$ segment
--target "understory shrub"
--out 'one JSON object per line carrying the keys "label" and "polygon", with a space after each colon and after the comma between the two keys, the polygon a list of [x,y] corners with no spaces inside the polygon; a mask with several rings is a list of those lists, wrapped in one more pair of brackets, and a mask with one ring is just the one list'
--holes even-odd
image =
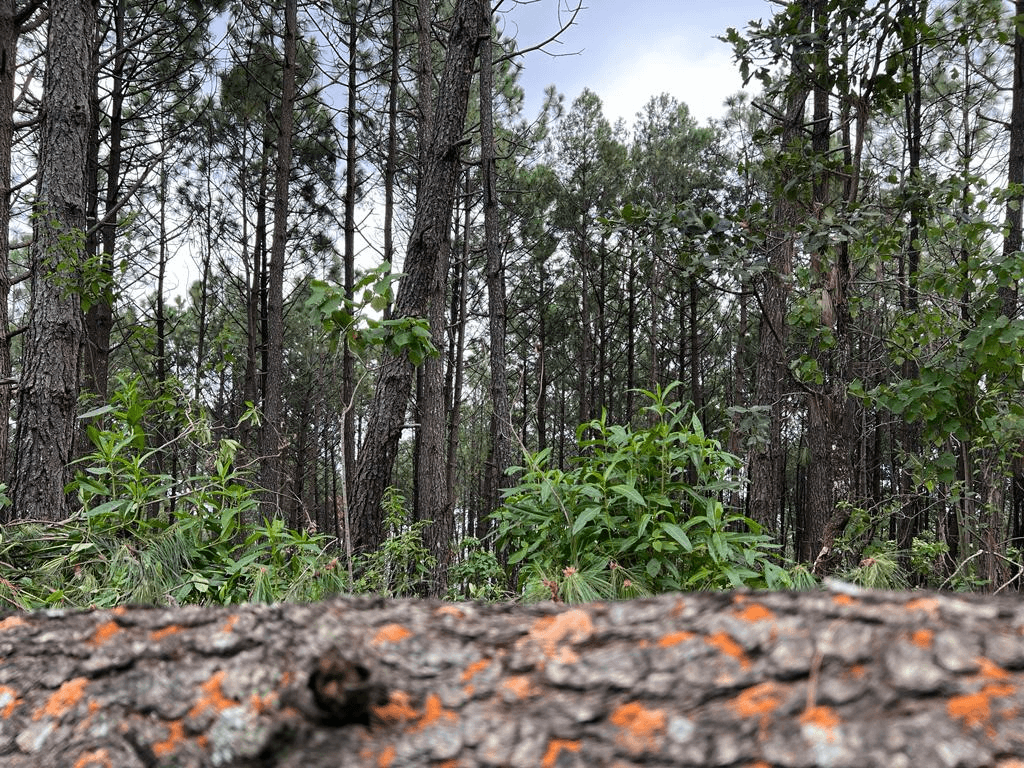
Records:
{"label": "understory shrub", "polygon": [[606,415],[578,427],[581,454],[568,472],[549,466],[550,450],[527,455],[518,486],[506,491],[502,508],[495,513],[498,546],[508,548],[510,564],[521,563],[520,581],[523,599],[559,599],[567,602],[632,597],[674,590],[712,589],[744,586],[782,588],[792,585],[787,571],[772,561],[773,544],[754,521],[724,506],[723,499],[740,487],[735,477],[741,459],[723,450],[719,442],[705,435],[700,420],[678,401],[668,399],[677,384],[640,393],[651,402],[644,409],[645,427],[607,424]]}
{"label": "understory shrub", "polygon": [[[69,519],[58,523],[20,522],[0,528],[0,601],[9,607],[28,609],[57,606],[107,607],[125,603],[162,604],[313,600],[347,588],[347,575],[329,549],[329,538],[288,529],[280,519],[247,526],[241,523],[243,513],[257,506],[254,490],[234,464],[238,443],[231,440],[211,441],[209,428],[200,413],[179,413],[170,394],[146,399],[137,379],[122,381],[110,404],[84,415],[93,450],[78,462],[75,478],[66,489],[81,505]],[[179,482],[161,470],[171,445],[149,446],[145,424],[157,413],[166,418],[176,414],[182,421],[176,442],[194,453],[201,471]]]}

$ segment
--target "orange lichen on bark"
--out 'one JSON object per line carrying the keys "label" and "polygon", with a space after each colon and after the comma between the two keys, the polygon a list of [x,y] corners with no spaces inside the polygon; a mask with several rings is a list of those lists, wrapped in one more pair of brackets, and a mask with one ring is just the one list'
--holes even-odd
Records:
{"label": "orange lichen on bark", "polygon": [[86,643],[93,646],[99,646],[105,643],[121,631],[120,626],[115,622],[111,620],[97,626],[93,634]]}
{"label": "orange lichen on bark", "polygon": [[593,632],[593,623],[588,613],[580,609],[570,609],[554,616],[544,617],[535,621],[529,632],[529,637],[538,644],[545,657],[564,664],[574,663],[579,659],[578,654],[560,644],[567,641],[571,643],[581,642],[589,638]]}
{"label": "orange lichen on bark", "polygon": [[931,629],[918,629],[911,635],[911,641],[914,645],[923,649],[928,649],[931,647],[934,633]]}
{"label": "orange lichen on bark", "polygon": [[392,745],[387,745],[382,751],[378,757],[377,762],[378,768],[388,768],[394,761],[396,754],[396,748]]}
{"label": "orange lichen on bark", "polygon": [[867,673],[867,667],[863,664],[854,664],[848,670],[848,676],[858,680],[862,679]]}
{"label": "orange lichen on bark", "polygon": [[976,676],[982,679],[1006,679],[1010,677],[1010,673],[986,657],[977,657],[976,660],[980,668]]}
{"label": "orange lichen on bark", "polygon": [[457,714],[444,708],[439,697],[435,694],[428,694],[424,706],[424,710],[419,722],[415,725],[415,730],[421,730],[441,720],[457,721]]}
{"label": "orange lichen on bark", "polygon": [[758,603],[751,603],[735,613],[738,619],[753,623],[763,621],[773,620],[776,618],[774,613],[766,607]]}
{"label": "orange lichen on bark", "polygon": [[658,736],[666,730],[667,717],[664,711],[659,709],[648,709],[638,702],[631,702],[617,707],[608,719],[621,730],[616,738],[617,742],[632,752],[655,751],[658,747]]}
{"label": "orange lichen on bark", "polygon": [[562,751],[577,753],[581,747],[581,742],[577,740],[556,739],[552,739],[549,743],[541,762],[541,768],[553,768],[557,765],[558,757]]}
{"label": "orange lichen on bark", "polygon": [[411,698],[407,692],[399,690],[392,690],[389,695],[389,700],[387,704],[372,707],[373,712],[376,717],[386,722],[393,722],[416,719],[420,713],[411,705]]}
{"label": "orange lichen on bark", "polygon": [[485,658],[471,663],[463,672],[461,676],[461,682],[467,682],[473,678],[476,674],[491,665],[491,659]]}
{"label": "orange lichen on bark", "polygon": [[772,681],[758,684],[746,689],[730,702],[729,706],[742,718],[759,717],[762,726],[767,723],[769,716],[781,705],[782,700],[776,685]]}
{"label": "orange lichen on bark", "polygon": [[921,597],[909,601],[902,607],[907,611],[922,611],[932,615],[937,615],[939,608],[939,600],[933,597]]}
{"label": "orange lichen on bark", "polygon": [[225,676],[225,670],[219,670],[208,680],[199,687],[202,693],[199,699],[188,712],[189,717],[198,716],[208,709],[218,712],[238,704],[224,695],[222,688],[222,683]]}
{"label": "orange lichen on bark", "polygon": [[165,740],[152,744],[152,750],[155,757],[162,758],[167,757],[174,753],[178,747],[185,739],[184,727],[181,720],[174,720],[167,723],[168,731],[168,736]]}
{"label": "orange lichen on bark", "polygon": [[450,615],[458,619],[461,619],[465,617],[464,611],[456,606],[447,604],[439,607],[434,611],[436,616]]}
{"label": "orange lichen on bark", "polygon": [[694,633],[685,631],[679,631],[667,634],[658,639],[657,643],[659,647],[664,648],[671,647],[694,637]]}
{"label": "orange lichen on bark", "polygon": [[14,689],[8,686],[0,686],[0,706],[3,706],[0,710],[0,718],[6,719],[10,717],[15,709],[23,702],[18,696],[18,692]]}
{"label": "orange lichen on bark", "polygon": [[263,696],[253,692],[250,697],[250,706],[253,711],[259,714],[265,714],[273,711],[278,703],[278,695],[276,691],[272,691]]}
{"label": "orange lichen on bark", "polygon": [[222,626],[221,631],[225,633],[229,633],[233,631],[235,625],[237,624],[239,617],[237,614],[234,614],[229,616],[223,627]]}
{"label": "orange lichen on bark", "polygon": [[22,617],[14,615],[16,616],[10,616],[0,621],[0,632],[9,630],[18,627],[27,625],[27,622]]}
{"label": "orange lichen on bark", "polygon": [[723,653],[736,659],[741,665],[742,669],[748,669],[752,663],[746,656],[742,648],[730,635],[725,632],[719,632],[705,638],[705,642]]}
{"label": "orange lichen on bark", "polygon": [[91,750],[82,753],[73,765],[73,768],[115,768],[107,750],[103,748]]}
{"label": "orange lichen on bark", "polygon": [[832,707],[822,706],[814,706],[809,708],[800,716],[799,720],[802,724],[815,726],[825,731],[827,740],[831,742],[835,740],[834,729],[842,722]]}
{"label": "orange lichen on bark", "polygon": [[34,712],[32,718],[35,722],[45,715],[56,718],[60,717],[75,706],[82,698],[88,681],[84,676],[64,682],[61,687],[50,696],[45,705]]}
{"label": "orange lichen on bark", "polygon": [[413,635],[412,631],[400,624],[396,623],[390,623],[380,628],[371,642],[375,645],[379,645],[385,643],[396,643]]}
{"label": "orange lichen on bark", "polygon": [[176,625],[171,625],[157,630],[153,630],[150,634],[150,641],[157,642],[167,637],[182,631],[183,627]]}
{"label": "orange lichen on bark", "polygon": [[840,593],[833,596],[832,599],[835,604],[845,606],[850,606],[858,604],[858,600],[852,596]]}
{"label": "orange lichen on bark", "polygon": [[992,737],[996,734],[990,722],[991,714],[991,703],[993,698],[1009,696],[1016,692],[1016,687],[1008,684],[991,683],[986,685],[976,693],[953,696],[947,703],[947,712],[951,719],[957,719],[963,721],[964,726],[970,728],[981,726],[985,728],[986,734]]}
{"label": "orange lichen on bark", "polygon": [[537,694],[538,692],[529,676],[525,675],[511,676],[502,681],[501,686],[512,693],[515,698],[520,700]]}

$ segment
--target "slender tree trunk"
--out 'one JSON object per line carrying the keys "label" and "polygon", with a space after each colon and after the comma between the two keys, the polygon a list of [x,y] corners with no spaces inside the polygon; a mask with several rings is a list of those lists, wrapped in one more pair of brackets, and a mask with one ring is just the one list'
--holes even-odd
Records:
{"label": "slender tree trunk", "polygon": [[[780,192],[776,197],[771,230],[766,244],[768,267],[758,278],[761,313],[756,375],[752,404],[766,409],[769,419],[767,435],[752,448],[749,460],[750,489],[749,494],[749,515],[768,533],[774,535],[779,531],[782,500],[784,490],[782,424],[782,386],[788,370],[786,354],[787,327],[788,283],[792,274],[795,251],[795,229],[799,216],[797,205]],[[805,104],[809,90],[801,77],[790,84],[780,144],[785,151],[796,148],[801,139]],[[806,43],[798,41],[794,46],[792,57],[795,71],[800,71],[806,59]],[[803,0],[803,19],[809,18],[809,0]]]}
{"label": "slender tree trunk", "polygon": [[[1024,20],[1024,0],[1015,0],[1014,7],[1015,16],[1014,57],[1008,169],[1008,183],[1019,188],[1024,184],[1024,36],[1020,27]],[[1010,497],[1011,510],[1010,545],[1020,547],[1024,536],[1024,461],[1017,456],[1012,463],[1012,481]],[[1021,258],[1020,252],[1024,245],[1022,233],[1022,207],[1024,203],[1024,194],[1016,194],[1007,201],[1005,226],[1007,234],[1003,244],[1003,259]],[[1017,317],[1020,287],[1016,283],[1001,289],[1002,312],[1009,318]]]}
{"label": "slender tree trunk", "polygon": [[114,258],[117,231],[115,210],[120,193],[123,134],[123,109],[125,97],[124,71],[127,52],[124,41],[126,0],[117,0],[113,7],[114,51],[110,81],[109,147],[105,172],[106,182],[104,197],[104,220],[100,229],[100,277],[110,283],[93,298],[85,317],[85,358],[83,366],[83,389],[95,394],[100,403],[107,400],[109,386],[109,370],[111,335],[113,326]]}
{"label": "slender tree trunk", "polygon": [[[356,212],[355,208],[357,188],[357,86],[358,28],[358,2],[350,2],[349,10],[347,49],[348,63],[346,119],[346,171],[344,201],[344,287],[346,298],[352,300],[354,296],[355,272],[355,248]],[[342,420],[345,464],[346,498],[351,498],[351,483],[355,468],[355,407],[347,407]],[[342,384],[342,403],[346,406],[353,402],[356,383],[355,359],[346,335],[343,347]],[[386,230],[391,228],[388,221]],[[390,238],[389,232],[384,236]]]}
{"label": "slender tree trunk", "polygon": [[461,426],[464,373],[464,356],[466,339],[468,270],[470,251],[469,233],[471,206],[469,202],[469,177],[467,172],[466,188],[467,192],[461,236],[456,232],[460,256],[455,262],[454,279],[451,293],[450,322],[455,331],[450,338],[447,372],[445,401],[448,405],[446,480],[445,484],[449,495],[448,507],[454,510],[457,501],[456,490]]}
{"label": "slender tree trunk", "polygon": [[13,517],[59,521],[67,517],[69,511],[64,489],[74,444],[82,327],[80,285],[81,266],[85,257],[87,148],[91,121],[89,98],[92,73],[90,65],[97,12],[92,0],[52,0],[50,10],[41,128],[39,176],[30,256],[32,264],[31,303],[19,395],[16,461],[12,491]]}
{"label": "slender tree trunk", "polygon": [[[1011,112],[1009,131],[1009,148],[1007,168],[1007,182],[1019,190],[1024,183],[1024,35],[1021,30],[1024,23],[1024,0],[1014,0],[1014,17],[1013,72]],[[1003,259],[1020,258],[1019,253],[1024,245],[1022,234],[1024,195],[1018,192],[1007,199],[1005,219],[1006,235],[1003,244]],[[1003,313],[1008,317],[1015,317],[1017,311],[1018,287],[1016,283],[999,288]]]}
{"label": "slender tree trunk", "polygon": [[[390,7],[390,72],[388,82],[388,123],[387,146],[383,174],[385,201],[384,205],[383,242],[384,259],[390,273],[394,263],[393,226],[394,210],[394,194],[398,147],[398,96],[400,69],[399,64],[400,31],[399,22],[399,0],[391,0]],[[385,318],[390,318],[392,309],[389,302],[383,313]]]}
{"label": "slender tree trunk", "polygon": [[[451,220],[460,166],[460,148],[479,36],[477,0],[459,0],[451,21],[444,72],[437,99],[435,128],[428,138],[410,240],[394,311],[397,317],[424,317],[429,309],[430,294],[438,271],[438,261],[447,259]],[[401,435],[414,371],[413,365],[405,354],[384,353],[357,468],[352,516],[353,541],[357,549],[364,551],[377,548],[383,539],[380,503],[389,482]]]}
{"label": "slender tree trunk", "polygon": [[[833,454],[837,448],[832,426],[835,419],[829,388],[832,371],[828,361],[829,351],[816,350],[820,370],[824,372],[825,382],[807,393],[808,430],[807,501],[803,508],[805,517],[802,523],[804,549],[796,554],[801,561],[816,559],[824,543],[824,530],[834,510],[836,501],[833,489]],[[829,103],[830,95],[828,19],[823,0],[814,0],[813,17],[813,51],[814,83],[812,102],[811,149],[814,158],[825,164],[829,152],[831,115]],[[813,290],[820,295],[821,326],[834,326],[833,296],[829,286],[832,254],[823,246],[821,251],[810,254]],[[831,172],[827,170],[815,174],[812,195],[812,210],[819,215],[832,203]]]}
{"label": "slender tree trunk", "polygon": [[500,228],[498,204],[496,154],[493,117],[494,86],[493,81],[492,50],[494,42],[491,38],[492,22],[491,0],[480,0],[481,25],[487,37],[481,41],[480,64],[481,175],[483,187],[484,246],[486,254],[486,266],[490,352],[490,398],[491,402],[490,447],[487,465],[485,504],[489,511],[496,510],[500,504],[500,492],[508,469],[512,462],[512,428],[507,377],[506,342],[506,303],[504,266],[500,245]]}
{"label": "slender tree trunk", "polygon": [[273,213],[274,217],[267,289],[266,352],[264,407],[261,437],[261,482],[263,489],[261,512],[266,519],[282,518],[284,429],[283,418],[284,344],[283,288],[288,230],[288,202],[289,180],[292,162],[292,143],[296,92],[297,0],[285,0],[284,57],[282,79],[281,110],[278,125]]}
{"label": "slender tree trunk", "polygon": [[[920,231],[924,216],[921,196],[924,192],[921,171],[922,127],[921,119],[922,93],[922,74],[921,70],[923,47],[921,39],[916,39],[909,53],[911,84],[911,91],[905,98],[908,162],[908,177],[910,196],[907,238],[904,310],[913,315],[919,311]],[[903,466],[900,473],[901,516],[896,525],[896,542],[900,551],[909,551],[914,538],[924,529],[925,506],[921,491],[914,485],[911,470]],[[921,425],[904,420],[898,429],[904,453],[909,457],[920,453]],[[907,0],[908,6],[905,10],[907,17],[920,21],[926,18],[927,0]],[[902,366],[901,375],[907,381],[916,379],[919,373],[916,359],[908,355]]]}
{"label": "slender tree trunk", "polygon": [[15,17],[15,0],[0,0],[0,233],[5,233],[0,239],[0,483],[8,479],[9,427],[11,408],[11,390],[12,366],[9,336],[9,298],[11,286],[10,269],[10,248],[8,236],[11,214],[11,186],[12,150],[14,135],[14,91],[17,56],[18,27]]}

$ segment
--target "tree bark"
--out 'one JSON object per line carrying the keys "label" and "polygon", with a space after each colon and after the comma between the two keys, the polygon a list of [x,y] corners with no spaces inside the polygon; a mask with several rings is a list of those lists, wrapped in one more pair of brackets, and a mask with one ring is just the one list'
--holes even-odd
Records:
{"label": "tree bark", "polygon": [[[749,516],[759,524],[766,533],[776,535],[780,528],[784,480],[783,476],[782,405],[782,384],[787,372],[786,343],[788,333],[786,324],[789,284],[795,252],[795,230],[800,213],[795,202],[777,193],[771,230],[767,245],[767,269],[758,277],[756,286],[761,307],[758,354],[752,404],[766,410],[768,417],[768,434],[751,449],[749,461],[750,490],[749,495]],[[801,139],[808,86],[799,76],[790,85],[781,140],[782,151],[794,151]],[[806,42],[797,42],[792,54],[794,72],[804,72],[807,55]],[[810,0],[804,0],[803,18],[808,20],[811,8]]]}
{"label": "tree bark", "polygon": [[490,353],[490,398],[491,402],[490,447],[486,470],[485,505],[490,512],[496,510],[500,504],[500,492],[508,468],[512,463],[512,428],[507,377],[506,342],[506,302],[504,266],[499,240],[498,202],[496,156],[493,117],[493,101],[494,97],[492,59],[492,12],[490,0],[481,0],[480,7],[482,28],[487,36],[481,43],[480,61],[481,176],[483,185],[484,244],[487,258],[486,267]]}
{"label": "tree bark", "polygon": [[521,606],[351,599],[308,605],[250,605],[227,608],[122,608],[106,611],[14,615],[0,621],[2,760],[6,768],[263,766],[317,768],[361,766],[672,766],[753,765],[800,768],[811,766],[1017,766],[1024,750],[1018,712],[1024,704],[1024,647],[1019,600],[987,597],[853,591],[844,586],[830,593],[700,593],[613,604]]}
{"label": "tree bark", "polygon": [[273,212],[274,217],[267,292],[267,317],[266,326],[267,350],[265,372],[264,408],[261,438],[261,481],[262,487],[261,514],[269,520],[283,517],[282,508],[283,474],[282,470],[284,443],[283,435],[284,321],[283,303],[285,263],[288,232],[288,196],[292,157],[292,146],[296,90],[297,0],[285,0],[284,57],[282,79],[281,109],[278,125]]}
{"label": "tree bark", "polygon": [[[349,6],[349,17],[347,27],[347,45],[348,67],[346,86],[346,145],[344,211],[344,286],[346,298],[351,301],[354,297],[355,271],[356,196],[357,192],[357,104],[359,40],[358,2],[351,2]],[[343,346],[342,385],[342,402],[344,409],[342,420],[345,490],[347,500],[352,494],[352,479],[355,469],[355,418],[354,395],[357,384],[355,362],[355,357],[346,334]],[[390,241],[391,222],[388,217],[385,227],[385,240]],[[388,210],[386,216],[392,215],[392,211]],[[386,251],[390,242],[386,242]]]}
{"label": "tree bark", "polygon": [[90,65],[97,10],[92,0],[55,0],[51,3],[42,112],[39,177],[30,255],[32,266],[31,303],[19,395],[16,462],[12,492],[12,516],[24,519],[60,520],[67,517],[68,509],[64,488],[74,444],[82,327],[80,286],[81,266],[85,258],[87,147],[91,120],[89,98],[91,75]]}
{"label": "tree bark", "polygon": [[[111,283],[94,297],[85,316],[85,338],[83,368],[83,389],[96,395],[97,403],[105,403],[108,397],[111,335],[114,322],[113,309],[114,253],[117,234],[116,210],[120,193],[124,119],[125,83],[124,71],[127,52],[124,41],[126,0],[117,0],[113,7],[114,51],[110,80],[109,148],[105,172],[106,186],[104,193],[104,219],[100,230],[99,253],[93,253],[100,261],[100,276]],[[99,86],[96,82],[94,120],[99,121]],[[98,168],[97,177],[90,180],[98,196],[99,186]],[[98,63],[101,41],[97,41],[94,56]],[[92,125],[98,150],[98,125]],[[83,450],[88,450],[88,442],[84,442]]]}
{"label": "tree bark", "polygon": [[[9,233],[11,214],[11,185],[12,151],[14,136],[14,93],[17,56],[18,26],[15,19],[16,9],[14,0],[1,0],[0,5],[0,232]],[[10,245],[8,236],[0,237],[0,482],[7,481],[8,457],[10,437],[9,428],[11,405],[11,387],[12,367],[10,341],[7,335],[9,327],[9,298],[11,285],[10,270]]]}
{"label": "tree bark", "polygon": [[[479,36],[477,0],[459,0],[451,24],[444,72],[438,93],[433,130],[430,135],[418,191],[413,226],[394,310],[396,317],[425,317],[428,311],[432,283],[436,280],[439,259],[447,259],[451,220],[460,165],[460,148]],[[414,371],[413,365],[405,354],[384,353],[371,406],[355,479],[355,496],[352,512],[353,542],[357,550],[372,550],[379,546],[383,538],[380,503],[389,482],[401,435]]]}

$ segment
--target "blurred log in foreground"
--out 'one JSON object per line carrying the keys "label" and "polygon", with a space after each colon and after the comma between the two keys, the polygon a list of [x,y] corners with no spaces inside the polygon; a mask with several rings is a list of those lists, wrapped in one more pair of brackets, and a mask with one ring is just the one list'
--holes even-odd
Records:
{"label": "blurred log in foreground", "polygon": [[929,766],[1024,766],[1024,605],[1017,600],[915,593],[704,593],[581,607],[497,605],[345,599],[316,604],[38,613],[0,619],[0,765],[12,768],[133,768],[141,766],[381,766],[519,766],[556,768],[606,766]]}

